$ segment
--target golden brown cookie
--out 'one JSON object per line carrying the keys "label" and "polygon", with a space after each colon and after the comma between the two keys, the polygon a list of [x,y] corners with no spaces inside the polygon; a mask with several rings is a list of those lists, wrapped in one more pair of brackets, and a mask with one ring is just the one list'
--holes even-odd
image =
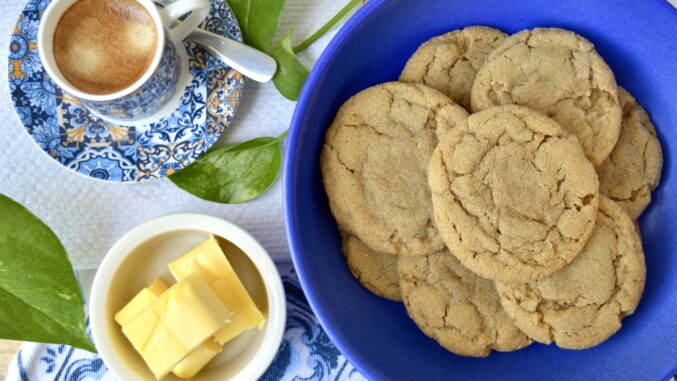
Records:
{"label": "golden brown cookie", "polygon": [[596,165],[601,164],[615,146],[620,130],[621,111],[617,96],[617,87],[613,73],[588,40],[570,31],[556,28],[538,28],[520,32],[509,37],[491,53],[477,75],[471,93],[472,111],[479,111],[495,105],[518,104],[538,110],[555,120],[579,139],[588,158]]}
{"label": "golden brown cookie", "polygon": [[641,242],[631,219],[620,206],[601,195],[597,221],[591,237],[581,254],[569,265],[548,277],[525,284],[512,284],[496,282],[502,305],[520,329],[533,339],[546,344],[554,342],[562,348],[577,349],[589,348],[604,341],[620,329],[622,318],[633,313],[640,300],[645,280],[645,265]]}
{"label": "golden brown cookie", "polygon": [[432,220],[432,206],[427,181],[427,164],[439,137],[456,126],[467,117],[467,112],[440,92],[422,85],[389,82],[366,89],[351,98],[342,106],[327,133],[320,160],[322,174],[332,213],[343,230],[357,237],[374,251],[391,254],[412,255],[423,255],[442,250],[443,243]]}
{"label": "golden brown cookie", "polygon": [[502,308],[492,281],[479,277],[466,268],[452,255],[447,251],[426,256],[412,257],[400,257],[398,267],[403,301],[410,316],[423,332],[448,350],[460,355],[480,357],[488,356],[492,350],[503,351],[513,351],[529,345],[531,341],[517,328]]}
{"label": "golden brown cookie", "polygon": [[484,26],[471,26],[444,34],[431,39],[421,45],[408,61],[400,76],[400,81],[411,83],[420,83],[439,90],[464,107],[470,110],[470,92],[478,70],[483,64],[489,54],[508,36],[499,30]]}
{"label": "golden brown cookie", "polygon": [[354,277],[366,288],[376,295],[395,301],[401,301],[401,298],[397,268],[398,256],[389,254],[379,253],[370,249],[358,239],[350,235],[343,235],[343,252],[350,270]]}
{"label": "golden brown cookie", "polygon": [[659,184],[663,161],[661,145],[657,137],[653,124],[645,111],[626,90],[619,88],[618,93],[623,115],[618,143],[607,159],[597,169],[600,182],[600,192],[620,204],[628,213],[632,219],[637,219],[651,201],[651,193]]}
{"label": "golden brown cookie", "polygon": [[592,165],[587,159],[575,136],[568,134],[553,120],[535,111],[519,106],[507,105],[490,108],[470,116],[457,128],[444,136],[431,157],[429,175],[436,224],[446,244],[462,263],[480,276],[510,282],[525,282],[549,275],[572,261],[584,246],[593,228],[598,206],[598,178]]}

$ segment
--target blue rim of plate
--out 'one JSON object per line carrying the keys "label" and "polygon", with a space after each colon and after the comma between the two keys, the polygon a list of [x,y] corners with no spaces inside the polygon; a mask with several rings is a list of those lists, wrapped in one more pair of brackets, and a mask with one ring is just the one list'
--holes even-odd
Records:
{"label": "blue rim of plate", "polygon": [[[298,239],[303,233],[298,222],[298,213],[290,207],[294,202],[294,193],[298,185],[293,182],[296,163],[291,159],[303,135],[299,129],[292,127],[300,125],[305,117],[298,111],[304,109],[313,93],[313,84],[322,80],[325,76],[330,75],[326,71],[312,70],[307,79],[299,97],[291,122],[286,144],[285,155],[286,159],[283,165],[283,192],[284,214],[288,241],[290,246],[291,258],[300,283],[310,306],[321,325],[340,352],[348,359],[351,364],[369,380],[376,380],[381,379],[381,374],[368,363],[368,359],[350,350],[350,338],[327,323],[330,319],[329,312],[321,308],[321,296],[316,294],[310,281],[306,276],[306,271],[311,271],[300,254],[300,243]],[[363,5],[341,28],[332,39],[315,64],[313,68],[323,68],[336,59],[338,53],[346,43],[347,39],[364,21],[389,0],[370,0]],[[670,380],[677,375],[677,366],[667,374],[658,376],[663,380]],[[671,3],[666,0],[654,0],[658,1],[666,1],[672,11],[676,11],[677,7],[670,7]]]}
{"label": "blue rim of plate", "polygon": [[[363,357],[355,355],[349,349],[349,339],[326,323],[329,319],[325,310],[319,307],[316,295],[311,291],[312,287],[305,275],[307,269],[301,258],[297,256],[299,245],[296,238],[302,234],[297,223],[291,222],[297,219],[294,211],[288,209],[292,203],[294,182],[288,180],[294,176],[289,175],[294,169],[294,161],[290,159],[298,140],[302,138],[298,130],[292,127],[300,124],[303,117],[297,110],[307,102],[312,92],[311,84],[319,81],[321,77],[329,74],[316,70],[312,70],[307,79],[298,99],[297,105],[293,115],[287,139],[284,165],[283,170],[283,196],[285,220],[287,237],[290,247],[292,262],[297,272],[298,279],[306,296],[310,306],[318,320],[340,352],[348,359],[351,364],[369,380],[379,380],[379,375],[368,365]],[[346,37],[350,35],[354,29],[358,27],[365,18],[371,15],[372,11],[388,0],[370,0],[365,3],[338,31],[317,61],[313,67],[325,67],[328,62],[333,61],[346,41]]]}
{"label": "blue rim of plate", "polygon": [[[171,175],[199,158],[215,143],[231,122],[238,108],[244,85],[244,76],[222,63],[219,59],[190,41],[185,42],[190,79],[176,109],[170,115],[146,124],[113,124],[95,116],[55,85],[43,69],[37,50],[37,33],[41,14],[52,0],[29,0],[14,27],[9,49],[8,66],[8,79],[10,96],[16,111],[27,133],[42,150],[66,168],[94,179],[112,182],[139,182]],[[242,42],[242,35],[236,19],[226,0],[213,0],[210,14],[200,26],[204,29]],[[167,0],[162,0],[162,4],[172,3]]]}

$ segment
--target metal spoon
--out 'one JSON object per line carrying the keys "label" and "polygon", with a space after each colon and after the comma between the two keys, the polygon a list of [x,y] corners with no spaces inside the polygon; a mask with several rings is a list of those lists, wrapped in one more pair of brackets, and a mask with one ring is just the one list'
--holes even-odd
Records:
{"label": "metal spoon", "polygon": [[217,56],[225,63],[247,77],[259,82],[265,83],[271,80],[276,72],[277,66],[276,61],[268,55],[262,52],[237,41],[200,29],[196,29],[187,37]]}

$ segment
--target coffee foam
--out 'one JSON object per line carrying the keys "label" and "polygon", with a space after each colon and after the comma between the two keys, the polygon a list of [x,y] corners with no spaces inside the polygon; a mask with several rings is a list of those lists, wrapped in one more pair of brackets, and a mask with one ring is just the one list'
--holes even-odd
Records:
{"label": "coffee foam", "polygon": [[98,94],[107,94],[119,91],[130,86],[144,74],[152,62],[158,41],[157,31],[153,19],[144,7],[135,0],[80,0],[65,12],[56,29],[54,40],[54,54],[59,68],[64,77],[75,87],[87,93]]}

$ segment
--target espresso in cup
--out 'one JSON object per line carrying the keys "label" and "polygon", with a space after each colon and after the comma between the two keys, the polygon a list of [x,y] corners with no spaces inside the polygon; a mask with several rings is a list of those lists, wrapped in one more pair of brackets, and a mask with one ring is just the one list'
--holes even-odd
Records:
{"label": "espresso in cup", "polygon": [[158,31],[155,22],[145,7],[135,0],[79,0],[64,13],[59,21],[54,34],[53,45],[54,58],[63,77],[74,87],[85,93],[100,95],[115,93],[130,86],[142,77],[152,63],[158,45]]}

